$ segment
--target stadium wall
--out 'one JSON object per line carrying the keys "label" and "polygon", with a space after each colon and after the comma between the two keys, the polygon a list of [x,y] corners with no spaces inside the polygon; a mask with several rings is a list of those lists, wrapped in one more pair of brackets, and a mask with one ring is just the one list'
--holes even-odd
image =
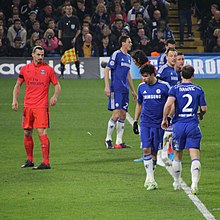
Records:
{"label": "stadium wall", "polygon": [[[212,56],[202,55],[196,56],[185,56],[185,63],[193,65],[195,69],[195,78],[220,78],[220,56]],[[102,79],[104,75],[104,70],[101,66],[101,61],[108,61],[110,57],[102,57],[98,58],[80,58],[80,66],[81,74],[83,79]],[[5,77],[9,78],[17,78],[19,73],[20,68],[24,65],[31,62],[31,58],[14,58],[2,57],[0,60],[0,79]],[[65,73],[65,78],[70,78],[72,79],[77,78],[77,72],[74,63],[67,63]],[[61,74],[60,73],[60,67],[59,58],[45,58],[45,62],[54,68],[57,75]],[[131,67],[131,74],[133,79],[142,79],[139,73],[139,69],[132,62]],[[150,62],[157,67],[157,57],[149,57]]]}

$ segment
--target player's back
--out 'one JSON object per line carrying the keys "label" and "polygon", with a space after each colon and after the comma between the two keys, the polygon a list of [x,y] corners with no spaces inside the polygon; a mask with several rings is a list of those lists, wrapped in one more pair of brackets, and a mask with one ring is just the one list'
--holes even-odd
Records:
{"label": "player's back", "polygon": [[180,84],[175,86],[171,88],[170,93],[170,95],[175,97],[176,98],[175,105],[175,115],[173,120],[174,124],[176,121],[180,122],[184,122],[184,123],[192,121],[198,122],[197,112],[199,106],[206,105],[205,99],[204,97],[204,93],[201,87],[196,85],[192,83],[182,83]]}

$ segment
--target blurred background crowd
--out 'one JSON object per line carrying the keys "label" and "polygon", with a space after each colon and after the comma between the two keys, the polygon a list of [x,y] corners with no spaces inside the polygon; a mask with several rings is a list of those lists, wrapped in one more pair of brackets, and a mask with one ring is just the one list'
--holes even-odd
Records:
{"label": "blurred background crowd", "polygon": [[[40,45],[45,49],[47,57],[60,57],[64,50],[67,38],[72,38],[71,43],[75,47],[79,57],[87,57],[110,56],[115,49],[119,49],[118,40],[121,35],[129,35],[133,43],[132,50],[141,49],[149,56],[153,53],[163,53],[165,50],[165,41],[170,38],[175,40],[173,32],[169,26],[169,20],[168,15],[171,3],[178,4],[178,10],[184,13],[190,12],[190,16],[197,17],[199,28],[204,45],[205,52],[220,52],[220,0],[167,0],[100,0],[35,0],[0,0],[0,56],[19,57],[30,57],[33,46]],[[189,33],[188,38],[193,38],[193,33]]]}

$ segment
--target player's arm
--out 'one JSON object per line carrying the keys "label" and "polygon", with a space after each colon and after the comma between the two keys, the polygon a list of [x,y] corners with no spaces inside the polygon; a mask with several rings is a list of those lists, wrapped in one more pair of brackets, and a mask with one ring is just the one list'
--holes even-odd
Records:
{"label": "player's arm", "polygon": [[110,89],[109,80],[109,76],[110,68],[109,67],[105,67],[104,70],[104,75],[105,89],[105,95],[109,97],[110,95]]}
{"label": "player's arm", "polygon": [[128,80],[129,86],[132,92],[132,94],[134,98],[134,100],[137,100],[137,95],[134,88],[133,82],[131,77],[130,70],[129,70],[127,78],[128,78]]}
{"label": "player's arm", "polygon": [[61,91],[61,87],[59,81],[54,87],[54,93],[50,100],[50,104],[51,106],[55,106],[57,102],[58,97]]}
{"label": "player's arm", "polygon": [[141,113],[142,108],[142,104],[138,103],[136,104],[135,113],[133,127],[133,131],[135,134],[139,134],[138,121],[139,118]]}
{"label": "player's arm", "polygon": [[200,113],[199,111],[198,116],[199,120],[202,120],[204,115],[207,111],[207,106],[200,106]]}
{"label": "player's arm", "polygon": [[58,31],[58,38],[59,42],[58,40],[58,45],[63,46],[61,39],[62,37],[62,30],[60,28]]}
{"label": "player's arm", "polygon": [[161,126],[163,129],[167,129],[169,125],[168,122],[167,118],[171,111],[172,107],[173,106],[175,101],[175,97],[173,96],[169,96],[166,103],[165,104],[163,112],[163,119],[161,125]]}
{"label": "player's arm", "polygon": [[18,98],[20,91],[22,83],[22,81],[21,83],[18,79],[14,87],[13,92],[13,96],[12,109],[15,111],[17,111],[18,107]]}

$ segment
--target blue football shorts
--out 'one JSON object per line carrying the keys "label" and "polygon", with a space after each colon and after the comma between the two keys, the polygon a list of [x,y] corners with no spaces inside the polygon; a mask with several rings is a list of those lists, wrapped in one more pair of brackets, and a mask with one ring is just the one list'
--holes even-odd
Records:
{"label": "blue football shorts", "polygon": [[108,110],[112,111],[113,110],[118,109],[122,109],[126,111],[126,112],[128,111],[129,99],[129,93],[125,93],[111,92],[110,95],[108,105]]}
{"label": "blue football shorts", "polygon": [[181,150],[191,148],[195,148],[200,149],[200,144],[202,136],[201,131],[198,124],[196,123],[180,123],[176,122],[173,126],[173,127],[172,146],[174,150]]}
{"label": "blue football shorts", "polygon": [[162,128],[158,128],[142,127],[141,125],[140,130],[141,149],[142,148],[152,148],[153,151],[156,152],[159,150],[163,149],[162,148],[163,139],[164,131]]}

